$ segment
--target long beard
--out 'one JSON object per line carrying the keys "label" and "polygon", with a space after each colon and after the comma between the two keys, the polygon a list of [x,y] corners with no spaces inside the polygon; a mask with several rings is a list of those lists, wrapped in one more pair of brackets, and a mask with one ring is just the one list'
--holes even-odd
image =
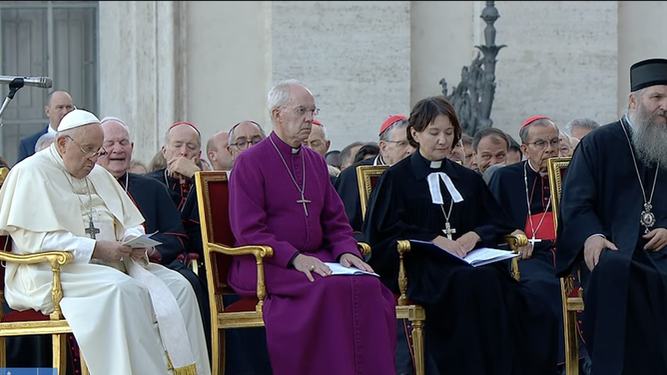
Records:
{"label": "long beard", "polygon": [[649,113],[644,106],[639,106],[637,111],[628,115],[633,127],[632,136],[632,141],[640,160],[647,165],[653,165],[658,164],[664,168],[667,167],[667,125],[664,117],[667,113]]}

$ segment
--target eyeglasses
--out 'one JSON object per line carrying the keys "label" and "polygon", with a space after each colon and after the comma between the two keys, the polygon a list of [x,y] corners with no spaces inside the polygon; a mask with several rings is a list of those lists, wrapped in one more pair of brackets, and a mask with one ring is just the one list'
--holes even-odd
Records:
{"label": "eyeglasses", "polygon": [[71,136],[67,135],[65,136],[70,139],[76,146],[78,146],[84,155],[86,159],[89,159],[107,155],[107,150],[103,147],[96,151],[87,151],[77,142],[71,137]]}
{"label": "eyeglasses", "polygon": [[309,114],[314,117],[318,115],[320,110],[317,108],[312,108],[308,109],[304,107],[300,106],[294,109],[293,113],[299,117],[301,117],[308,113]]}
{"label": "eyeglasses", "polygon": [[231,143],[230,146],[235,146],[239,148],[240,149],[244,149],[250,146],[251,145],[255,145],[264,139],[258,136],[254,137],[249,140],[243,139],[245,138],[238,139],[236,143]]}
{"label": "eyeglasses", "polygon": [[544,149],[549,143],[553,148],[557,149],[559,148],[560,140],[558,139],[554,139],[550,141],[540,140],[530,143],[525,143],[528,145],[533,145],[539,150]]}

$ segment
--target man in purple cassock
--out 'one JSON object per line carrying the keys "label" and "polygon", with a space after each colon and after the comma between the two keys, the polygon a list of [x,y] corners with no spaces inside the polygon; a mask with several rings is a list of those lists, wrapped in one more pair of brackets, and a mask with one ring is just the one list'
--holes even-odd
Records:
{"label": "man in purple cassock", "polygon": [[[293,79],[276,84],[268,94],[268,107],[275,130],[263,141],[239,155],[230,178],[230,221],[238,246],[255,244],[272,246],[275,255],[265,261],[265,272],[267,291],[264,312],[268,348],[274,375],[326,375],[395,374],[396,318],[394,296],[375,275],[332,275],[331,269],[323,262],[337,262],[347,267],[353,266],[366,271],[372,271],[371,267],[362,260],[341,200],[330,182],[325,159],[316,152],[300,145],[308,138],[317,109],[313,95],[306,87]],[[251,256],[235,257],[228,277],[230,285],[242,296],[255,296],[257,281],[255,258]]]}

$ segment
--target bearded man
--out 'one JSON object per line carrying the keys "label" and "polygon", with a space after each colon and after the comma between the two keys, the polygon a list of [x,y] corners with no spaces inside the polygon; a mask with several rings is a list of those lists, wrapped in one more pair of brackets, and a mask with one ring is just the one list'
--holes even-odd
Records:
{"label": "bearded man", "polygon": [[564,177],[557,238],[557,266],[559,277],[568,273],[583,259],[586,269],[592,271],[589,278],[584,280],[584,302],[583,333],[591,360],[593,375],[640,374],[667,374],[667,318],[667,254],[664,249],[667,242],[667,157],[667,59],[649,59],[634,64],[630,69],[631,90],[627,113],[618,121],[595,129],[582,140],[569,165]]}

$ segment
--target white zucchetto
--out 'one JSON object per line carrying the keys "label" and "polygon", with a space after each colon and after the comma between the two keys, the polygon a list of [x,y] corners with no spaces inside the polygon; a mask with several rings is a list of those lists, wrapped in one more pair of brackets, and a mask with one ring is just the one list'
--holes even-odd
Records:
{"label": "white zucchetto", "polygon": [[100,120],[93,114],[89,112],[84,110],[76,109],[66,114],[62,119],[58,127],[57,131],[63,131],[75,128],[77,127],[94,123],[100,123]]}

